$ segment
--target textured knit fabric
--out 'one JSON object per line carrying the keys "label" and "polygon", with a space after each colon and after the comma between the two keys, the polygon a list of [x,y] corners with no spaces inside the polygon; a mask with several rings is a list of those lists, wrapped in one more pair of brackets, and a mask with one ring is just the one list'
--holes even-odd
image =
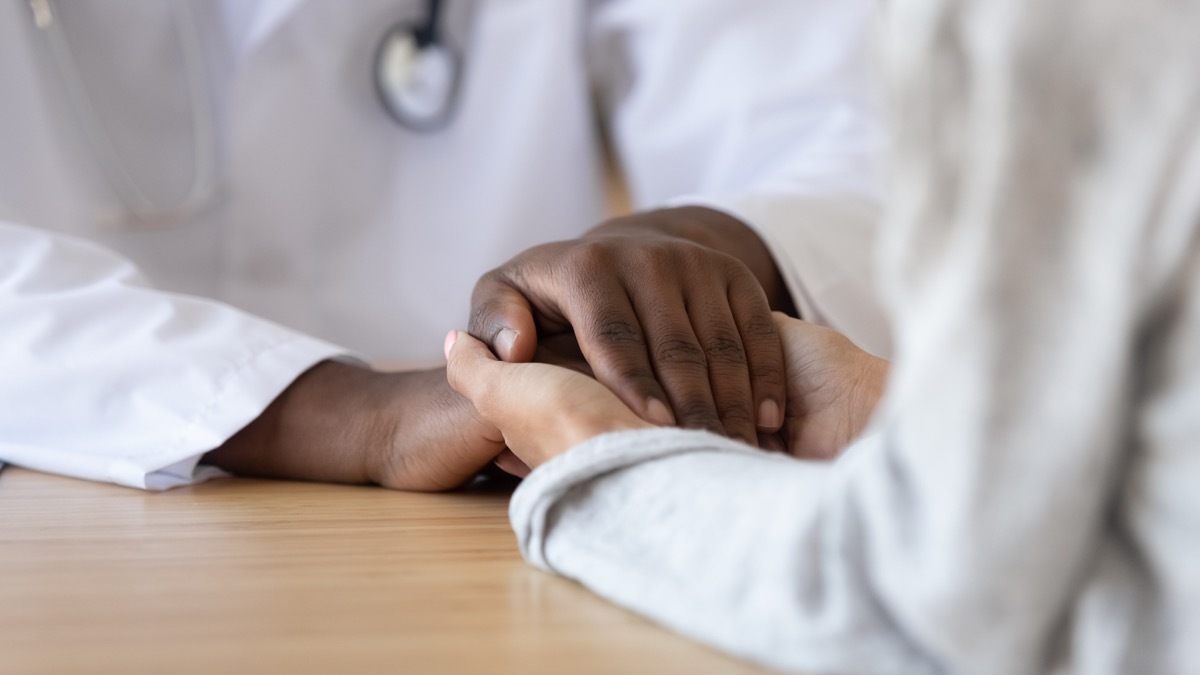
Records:
{"label": "textured knit fabric", "polygon": [[704,433],[663,430],[602,435],[537,469],[515,495],[510,516],[528,559],[687,635],[770,666],[812,673],[1200,673],[1200,75],[1200,1],[1129,0],[918,0],[891,4],[895,98],[895,175],[878,268],[895,324],[896,361],[888,391],[871,429],[835,463],[808,462],[762,453]]}

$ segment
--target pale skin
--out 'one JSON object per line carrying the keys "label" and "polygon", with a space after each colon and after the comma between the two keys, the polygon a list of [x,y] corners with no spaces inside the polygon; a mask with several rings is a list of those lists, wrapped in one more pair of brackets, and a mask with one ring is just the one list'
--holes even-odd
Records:
{"label": "pale skin", "polygon": [[[600,382],[568,369],[545,364],[515,364],[499,361],[484,344],[459,330],[448,334],[445,345],[449,383],[472,403],[484,423],[491,425],[514,454],[532,469],[592,437],[608,432],[652,427]],[[881,397],[888,375],[889,363],[862,350],[838,332],[776,313],[773,318],[781,335],[787,370],[787,395],[791,405],[784,426],[789,454],[808,459],[832,459],[863,431]]]}

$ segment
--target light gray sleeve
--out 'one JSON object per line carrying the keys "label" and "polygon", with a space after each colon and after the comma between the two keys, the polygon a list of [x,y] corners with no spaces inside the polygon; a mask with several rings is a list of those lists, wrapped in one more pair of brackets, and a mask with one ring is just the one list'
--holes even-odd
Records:
{"label": "light gray sleeve", "polygon": [[770,665],[809,672],[1041,673],[1059,665],[1080,584],[1094,566],[1131,445],[1145,330],[1196,242],[1198,184],[1187,169],[1200,161],[1200,76],[1195,68],[1194,20],[1181,20],[1171,3],[1103,1],[1100,5],[1024,2],[939,3],[893,18],[900,97],[892,223],[885,228],[880,275],[895,312],[896,365],[873,431],[836,464],[823,465],[763,455],[708,436],[661,430],[599,437],[535,471],[514,497],[512,520],[528,559],[697,639]]}
{"label": "light gray sleeve", "polygon": [[[843,672],[848,666],[870,664],[871,672],[918,673],[935,671],[928,659],[912,648],[877,605],[864,575],[862,539],[845,535],[856,527],[842,506],[821,497],[844,489],[833,464],[796,461],[777,454],[768,454],[706,432],[662,429],[642,432],[618,432],[597,437],[536,470],[517,491],[510,508],[523,553],[534,565],[578,580],[606,598],[644,614],[689,637],[774,667],[819,672]],[[856,461],[853,453],[841,461]]]}

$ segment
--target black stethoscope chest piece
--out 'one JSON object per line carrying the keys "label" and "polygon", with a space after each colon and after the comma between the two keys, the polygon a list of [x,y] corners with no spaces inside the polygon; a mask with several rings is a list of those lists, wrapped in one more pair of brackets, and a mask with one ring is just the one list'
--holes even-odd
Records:
{"label": "black stethoscope chest piece", "polygon": [[423,23],[400,22],[390,28],[380,43],[375,56],[374,73],[375,85],[384,107],[393,118],[405,127],[417,132],[431,132],[446,126],[453,115],[462,66],[460,58],[443,39],[440,33],[440,0],[428,0]]}

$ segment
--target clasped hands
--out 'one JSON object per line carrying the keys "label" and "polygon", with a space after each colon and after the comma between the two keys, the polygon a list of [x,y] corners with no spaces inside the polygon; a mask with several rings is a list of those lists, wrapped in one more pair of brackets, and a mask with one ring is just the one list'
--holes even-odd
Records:
{"label": "clasped hands", "polygon": [[[451,386],[469,400],[482,419],[498,433],[512,455],[501,465],[511,473],[521,475],[574,446],[602,433],[654,427],[631,409],[612,390],[578,369],[545,363],[508,363],[498,360],[485,344],[463,331],[452,331],[443,346],[448,363],[447,375]],[[781,335],[786,364],[789,406],[782,429],[784,440],[770,446],[804,458],[831,459],[864,429],[881,395],[888,372],[888,363],[861,350],[838,332],[775,313],[774,321]]]}
{"label": "clasped hands", "polygon": [[[701,208],[638,215],[603,226],[586,239],[534,248],[483,278],[476,288],[470,332],[451,331],[444,345],[450,385],[469,400],[481,419],[508,447],[499,463],[508,471],[519,474],[602,432],[676,424],[713,431],[768,449],[810,458],[832,458],[864,429],[883,391],[889,364],[861,350],[838,332],[792,318],[772,308],[790,308],[790,299],[768,250],[747,226],[729,217]],[[534,341],[522,338],[541,334],[547,346],[541,354],[533,354]],[[579,359],[570,362],[571,339],[578,338]]]}
{"label": "clasped hands", "polygon": [[592,436],[609,431],[663,425],[705,429],[769,449],[809,457],[832,457],[863,428],[882,390],[888,363],[858,349],[842,335],[772,310],[792,311],[790,298],[769,251],[745,223],[705,208],[686,207],[641,213],[608,221],[579,239],[534,247],[483,277],[475,287],[468,332],[453,331],[445,340],[448,369],[389,374],[338,362],[320,363],[297,379],[260,416],[205,459],[234,473],[337,482],[370,482],[398,489],[435,490],[456,487],[492,460],[518,475]]}

